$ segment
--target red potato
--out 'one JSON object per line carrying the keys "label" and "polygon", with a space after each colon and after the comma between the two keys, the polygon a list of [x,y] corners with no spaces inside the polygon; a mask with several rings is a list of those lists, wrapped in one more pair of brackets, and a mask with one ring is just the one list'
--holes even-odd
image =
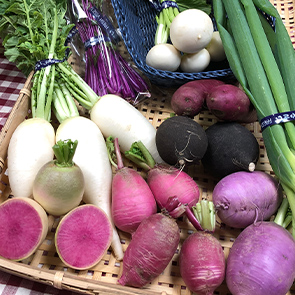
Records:
{"label": "red potato", "polygon": [[171,260],[178,246],[180,238],[179,227],[174,219],[161,213],[157,213],[143,220],[133,235],[124,255],[123,262],[123,270],[122,275],[118,281],[122,285],[126,285],[140,288],[151,282],[153,280],[163,272]]}
{"label": "red potato", "polygon": [[225,277],[225,258],[222,247],[218,240],[214,236],[209,233],[201,232],[195,232],[185,240],[181,248],[179,260],[180,273],[187,287],[193,292],[199,295],[212,295],[215,289],[222,284]]}
{"label": "red potato", "polygon": [[244,91],[237,86],[230,84],[225,84],[217,86],[213,89],[206,98],[206,104],[209,110],[219,119],[227,121],[239,121],[241,122],[251,120],[249,121],[254,121],[258,118],[252,115],[253,107],[248,97]]}
{"label": "red potato", "polygon": [[225,83],[216,79],[204,79],[202,80],[196,80],[188,82],[178,88],[174,93],[171,99],[171,105],[172,109],[177,115],[181,115],[191,117],[193,117],[200,113],[203,108],[206,101],[206,97],[208,93],[212,91],[212,89],[219,85],[223,85]]}

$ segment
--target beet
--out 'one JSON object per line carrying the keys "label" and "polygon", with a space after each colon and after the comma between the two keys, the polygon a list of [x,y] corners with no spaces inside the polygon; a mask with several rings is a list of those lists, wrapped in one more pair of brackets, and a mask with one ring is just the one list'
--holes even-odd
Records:
{"label": "beet", "polygon": [[208,141],[208,147],[204,156],[202,159],[202,163],[205,169],[213,176],[218,178],[222,178],[232,173],[240,171],[254,171],[257,162],[259,158],[259,151],[260,153],[259,145],[255,137],[247,128],[240,124],[235,122],[217,122],[206,129],[206,133]]}
{"label": "beet", "polygon": [[156,146],[161,157],[167,164],[179,166],[194,164],[198,163],[202,158],[207,150],[208,142],[205,131],[201,125],[189,117],[179,116],[173,116],[163,121],[156,131]]}
{"label": "beet", "polygon": [[161,213],[157,213],[143,220],[133,235],[124,255],[123,262],[123,270],[122,275],[118,281],[122,285],[126,285],[136,287],[142,287],[149,283],[162,273],[171,260],[178,246],[180,235],[178,225],[174,219]]}
{"label": "beet", "polygon": [[0,206],[0,256],[9,259],[17,261],[23,260],[33,254],[44,240],[48,231],[48,218],[45,211],[37,202],[32,199],[24,197],[14,197],[3,202]]}
{"label": "beet", "polygon": [[110,245],[112,240],[113,231],[111,223],[104,211],[95,205],[88,204],[82,205],[73,209],[62,218],[56,230],[55,237],[55,242],[57,253],[64,264],[72,268],[81,270],[90,268],[97,264],[101,259]]}

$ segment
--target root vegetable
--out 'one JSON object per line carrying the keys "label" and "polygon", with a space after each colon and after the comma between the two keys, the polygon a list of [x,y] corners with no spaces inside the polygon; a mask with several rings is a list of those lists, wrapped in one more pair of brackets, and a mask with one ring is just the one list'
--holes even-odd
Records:
{"label": "root vegetable", "polygon": [[179,67],[181,63],[181,55],[179,51],[173,45],[166,43],[160,43],[162,44],[157,44],[152,47],[148,52],[146,56],[146,63],[147,65],[156,69],[167,71],[176,71]]}
{"label": "root vegetable", "polygon": [[244,126],[235,122],[217,122],[206,129],[206,133],[208,140],[208,147],[204,156],[202,159],[202,163],[205,169],[214,176],[218,178],[222,178],[232,173],[240,171],[254,171],[259,157],[259,145],[255,136]]}
{"label": "root vegetable", "polygon": [[141,222],[146,218],[156,213],[157,211],[157,205],[153,193],[143,177],[138,172],[132,168],[124,166],[120,151],[119,144],[117,139],[107,138],[107,146],[109,146],[109,151],[114,144],[115,154],[116,152],[117,165],[113,164],[117,169],[112,181],[112,215],[115,226],[125,232],[132,234],[135,232]]}
{"label": "root vegetable", "polygon": [[35,252],[44,240],[48,231],[48,219],[45,211],[37,202],[32,199],[23,197],[14,197],[7,200],[0,205],[0,256],[12,260],[19,261],[27,258]]}
{"label": "root vegetable", "polygon": [[218,240],[215,237],[208,233],[202,232],[195,232],[185,239],[180,251],[179,261],[180,273],[187,287],[193,292],[200,295],[206,295],[213,294],[216,288],[222,284],[225,276],[225,258],[222,247]]}
{"label": "root vegetable", "polygon": [[218,62],[222,61],[226,59],[226,56],[222,41],[220,37],[219,31],[214,31],[211,39],[209,43],[206,47],[206,48],[210,55],[210,60],[214,62]]}
{"label": "root vegetable", "polygon": [[280,205],[283,197],[282,190],[277,180],[273,177],[265,172],[259,171],[248,172],[240,171],[239,172],[233,173],[220,180],[215,187],[212,194],[212,199],[219,217],[226,225],[236,228],[244,228],[253,223],[258,221],[267,220],[276,212]]}
{"label": "root vegetable", "polygon": [[101,259],[111,244],[112,236],[112,225],[104,211],[96,206],[90,204],[86,204],[75,208],[65,215],[61,220],[56,230],[55,237],[55,243],[57,252],[61,260],[68,266],[72,268],[81,270],[90,268],[96,265]]}
{"label": "root vegetable", "polygon": [[120,143],[120,147],[122,152],[129,150],[132,144],[137,141],[142,141],[157,162],[163,162],[157,150],[155,139],[156,135],[156,129],[148,120],[144,115],[133,106],[119,96],[109,94],[100,98],[96,104],[93,107],[90,112],[91,120],[97,124],[97,125],[106,139],[110,136],[118,139]]}
{"label": "root vegetable", "polygon": [[203,79],[201,80],[196,80],[188,82],[179,87],[173,94],[171,100],[171,107],[174,112],[178,115],[188,116],[189,117],[193,117],[200,113],[205,106],[207,94],[213,90],[217,85],[221,85],[225,84],[221,81],[216,79]]}
{"label": "root vegetable", "polygon": [[206,98],[206,104],[209,110],[218,118],[222,120],[229,121],[242,121],[247,119],[253,108],[249,98],[243,90],[236,86],[231,84],[226,84],[215,87]]}
{"label": "root vegetable", "polygon": [[206,69],[210,62],[210,55],[206,48],[204,48],[194,53],[186,54],[182,55],[180,64],[180,68],[183,72],[194,73],[203,71]]}
{"label": "root vegetable", "polygon": [[38,172],[34,181],[33,190],[33,198],[45,209],[47,213],[57,216],[63,215],[79,205],[82,200],[85,188],[85,183],[83,173],[79,166],[78,166],[72,161],[78,142],[73,142],[70,140],[66,141],[60,141],[52,147],[57,158],[45,164]]}
{"label": "root vegetable", "polygon": [[180,116],[176,116],[165,119],[157,129],[156,138],[156,146],[161,157],[167,164],[180,166],[198,163],[202,158],[207,150],[208,142],[206,134],[202,126],[192,119],[188,117]]}
{"label": "root vegetable", "polygon": [[295,278],[295,242],[292,236],[287,230],[273,222],[258,222],[249,226],[241,232],[234,242],[230,250],[227,261],[226,278],[226,282],[230,292],[234,295],[242,294],[245,295],[263,295],[267,294],[272,295],[284,295],[290,290]]}
{"label": "root vegetable", "polygon": [[35,177],[42,166],[53,159],[54,154],[52,148],[55,143],[55,132],[53,127],[47,120],[40,118],[31,118],[22,122],[16,129],[12,135],[8,148],[8,171],[9,181],[12,193],[15,197],[28,197],[32,198],[33,184]]}
{"label": "root vegetable", "polygon": [[197,9],[188,9],[178,14],[173,20],[170,27],[170,38],[173,45],[180,51],[186,53],[194,53],[206,47],[209,43],[212,38],[213,32],[213,23],[209,15],[201,10]]}
{"label": "root vegetable", "polygon": [[157,213],[145,219],[139,226],[133,236],[124,254],[122,275],[118,281],[122,285],[126,285],[136,287],[142,287],[149,283],[162,273],[174,255],[180,239],[180,235],[178,226],[175,220],[161,213]]}
{"label": "root vegetable", "polygon": [[[92,121],[84,117],[77,116],[64,120],[59,126],[56,132],[56,140],[66,140],[70,138],[79,142],[73,160],[81,169],[83,173],[85,181],[85,191],[83,197],[85,203],[95,205],[104,210],[104,211],[112,222],[111,209],[111,196],[112,174],[112,170],[107,151],[105,139],[97,125]],[[114,225],[113,230],[113,235],[112,248],[117,259],[121,260],[123,257],[123,251],[119,236]]]}

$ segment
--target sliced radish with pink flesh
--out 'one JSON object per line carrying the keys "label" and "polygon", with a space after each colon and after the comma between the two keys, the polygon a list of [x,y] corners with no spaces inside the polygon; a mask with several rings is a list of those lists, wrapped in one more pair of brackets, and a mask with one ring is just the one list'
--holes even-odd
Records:
{"label": "sliced radish with pink flesh", "polygon": [[97,206],[89,204],[85,204],[75,208],[65,215],[61,220],[57,228],[55,236],[55,244],[58,255],[65,265],[75,269],[87,269],[92,267],[98,263],[110,246],[112,238],[112,226],[106,214]]}
{"label": "sliced radish with pink flesh", "polygon": [[19,197],[14,197],[3,202],[0,206],[0,256],[12,260],[18,261],[26,258],[33,254],[44,240],[48,231],[48,218],[44,209],[35,201],[29,198]]}

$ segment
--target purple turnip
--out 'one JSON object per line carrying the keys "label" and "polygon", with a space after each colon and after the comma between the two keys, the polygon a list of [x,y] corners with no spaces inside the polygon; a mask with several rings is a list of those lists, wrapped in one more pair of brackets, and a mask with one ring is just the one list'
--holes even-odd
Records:
{"label": "purple turnip", "polygon": [[234,242],[231,249],[227,260],[226,279],[227,286],[233,295],[266,295],[285,295],[291,287],[295,278],[295,242],[291,234],[281,226],[273,222],[262,221],[249,226],[241,232]]}
{"label": "purple turnip", "polygon": [[212,194],[212,198],[217,214],[222,222],[229,226],[236,228],[243,228],[257,221],[268,220],[277,210],[282,202],[283,196],[281,186],[275,178],[263,171],[252,171],[254,172],[238,171],[240,172],[233,173],[221,179],[215,187]]}

